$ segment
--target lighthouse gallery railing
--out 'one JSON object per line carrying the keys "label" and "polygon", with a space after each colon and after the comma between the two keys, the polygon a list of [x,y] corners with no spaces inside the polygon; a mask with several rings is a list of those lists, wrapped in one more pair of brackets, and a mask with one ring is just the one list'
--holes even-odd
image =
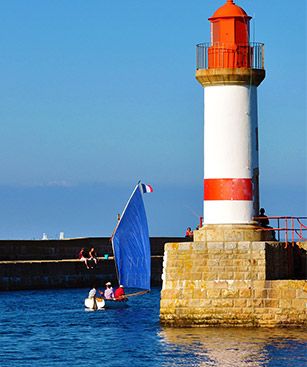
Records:
{"label": "lighthouse gallery railing", "polygon": [[196,46],[196,69],[223,68],[233,68],[248,67],[254,69],[264,69],[264,44],[253,42],[246,44],[238,45],[215,42],[216,43],[201,43]]}

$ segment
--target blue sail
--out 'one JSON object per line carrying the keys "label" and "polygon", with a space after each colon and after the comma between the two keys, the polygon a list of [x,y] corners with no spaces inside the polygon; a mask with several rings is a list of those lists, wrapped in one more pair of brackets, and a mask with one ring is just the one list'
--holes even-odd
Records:
{"label": "blue sail", "polygon": [[118,277],[119,284],[121,284],[125,287],[137,288],[150,290],[150,275],[151,269],[150,246],[148,226],[145,209],[143,201],[143,193],[140,183],[135,188],[125,208],[112,238],[112,242]]}

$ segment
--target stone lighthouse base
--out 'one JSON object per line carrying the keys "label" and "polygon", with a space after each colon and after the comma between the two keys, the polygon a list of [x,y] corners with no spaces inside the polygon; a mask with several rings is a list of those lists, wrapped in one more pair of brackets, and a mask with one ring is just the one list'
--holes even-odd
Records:
{"label": "stone lighthouse base", "polygon": [[302,243],[300,248],[296,245],[285,248],[285,244],[276,242],[260,241],[227,241],[200,241],[181,243],[169,243],[165,245],[163,269],[163,285],[161,294],[160,317],[161,323],[165,325],[183,327],[227,326],[261,327],[287,326],[302,327],[307,325],[307,315],[306,311],[307,297],[307,282],[306,278],[307,268],[306,243]]}
{"label": "stone lighthouse base", "polygon": [[275,241],[275,236],[274,231],[269,227],[263,227],[259,226],[256,222],[249,224],[208,224],[204,225],[200,230],[194,231],[194,241],[224,241],[228,242],[231,241]]}

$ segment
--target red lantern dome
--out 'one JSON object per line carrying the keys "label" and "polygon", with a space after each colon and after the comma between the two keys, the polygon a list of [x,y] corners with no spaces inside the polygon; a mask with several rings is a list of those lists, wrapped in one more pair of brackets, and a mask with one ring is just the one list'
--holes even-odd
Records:
{"label": "red lantern dome", "polygon": [[251,50],[249,46],[249,22],[251,18],[242,8],[234,4],[233,0],[228,0],[225,4],[219,8],[209,20],[211,23],[211,43],[212,47],[209,50],[209,68],[233,68],[250,67],[251,61]]}

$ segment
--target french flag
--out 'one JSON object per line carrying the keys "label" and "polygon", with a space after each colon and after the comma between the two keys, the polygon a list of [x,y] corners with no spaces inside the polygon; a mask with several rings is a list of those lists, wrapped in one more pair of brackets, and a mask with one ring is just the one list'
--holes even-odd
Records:
{"label": "french flag", "polygon": [[141,184],[141,186],[143,193],[149,193],[153,192],[153,189],[151,185],[145,184]]}

